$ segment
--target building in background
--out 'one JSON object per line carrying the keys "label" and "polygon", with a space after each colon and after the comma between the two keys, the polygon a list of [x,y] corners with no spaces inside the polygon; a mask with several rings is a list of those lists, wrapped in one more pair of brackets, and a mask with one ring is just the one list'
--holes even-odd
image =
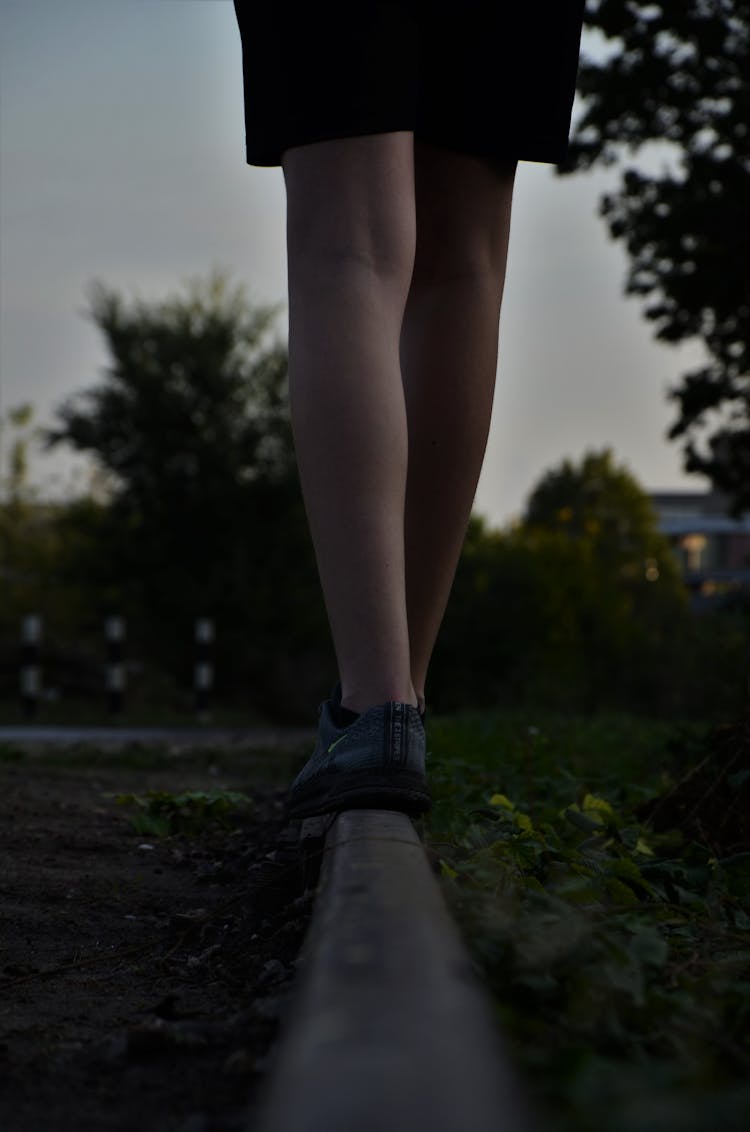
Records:
{"label": "building in background", "polygon": [[729,514],[727,500],[717,492],[658,491],[649,493],[659,520],[659,528],[669,539],[679,560],[685,581],[692,594],[696,608],[719,603],[745,594],[750,598],[750,513],[734,519]]}

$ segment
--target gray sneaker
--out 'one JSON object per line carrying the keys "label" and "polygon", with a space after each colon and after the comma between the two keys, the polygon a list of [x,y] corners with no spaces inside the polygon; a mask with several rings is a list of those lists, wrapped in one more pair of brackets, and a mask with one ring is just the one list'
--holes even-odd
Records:
{"label": "gray sneaker", "polygon": [[314,753],[292,783],[289,798],[289,815],[297,818],[351,808],[382,808],[417,813],[430,809],[431,801],[425,778],[426,743],[424,727],[417,709],[410,704],[393,702],[371,708],[342,730],[335,724],[331,710],[332,700],[320,704],[318,737]]}

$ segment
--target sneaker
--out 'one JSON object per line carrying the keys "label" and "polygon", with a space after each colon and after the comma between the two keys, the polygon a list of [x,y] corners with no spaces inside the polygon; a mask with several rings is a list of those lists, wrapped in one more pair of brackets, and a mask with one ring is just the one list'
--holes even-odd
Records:
{"label": "sneaker", "polygon": [[352,808],[378,808],[417,813],[430,809],[431,801],[425,778],[425,731],[419,712],[411,704],[392,702],[371,708],[346,727],[339,727],[333,714],[341,693],[337,686],[331,699],[320,704],[318,737],[314,753],[292,783],[289,798],[289,815],[296,818]]}

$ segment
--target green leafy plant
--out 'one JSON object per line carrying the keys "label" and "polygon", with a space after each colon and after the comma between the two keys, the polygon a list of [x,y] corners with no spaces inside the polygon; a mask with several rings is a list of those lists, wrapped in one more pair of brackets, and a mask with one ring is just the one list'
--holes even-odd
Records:
{"label": "green leafy plant", "polygon": [[[724,828],[722,842],[706,824],[699,839],[691,825],[662,827],[653,802],[677,789],[675,765],[664,755],[664,729],[625,720],[545,720],[528,727],[519,720],[477,718],[432,724],[435,808],[427,829],[427,842],[437,858],[446,893],[495,1002],[499,1018],[520,1067],[534,1083],[534,1097],[550,1132],[594,1132],[606,1105],[608,1131],[635,1132],[666,1127],[683,1132],[740,1128],[750,1109],[750,978],[750,852],[730,850],[732,831]],[[742,767],[726,778],[727,799],[747,787]]]}
{"label": "green leafy plant", "polygon": [[22,762],[26,757],[26,752],[19,746],[11,742],[2,742],[0,745],[0,764],[8,764]]}
{"label": "green leafy plant", "polygon": [[207,792],[190,791],[179,794],[157,791],[147,791],[145,795],[121,794],[116,797],[117,804],[135,806],[138,810],[130,818],[137,833],[157,836],[166,836],[176,833],[197,833],[213,824],[226,828],[231,825],[231,820],[238,810],[246,809],[252,806],[252,800],[242,792],[216,790]]}

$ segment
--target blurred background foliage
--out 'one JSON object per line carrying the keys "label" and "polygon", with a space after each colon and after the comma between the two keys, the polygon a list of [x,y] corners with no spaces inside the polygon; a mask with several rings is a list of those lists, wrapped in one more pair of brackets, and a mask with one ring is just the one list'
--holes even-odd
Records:
{"label": "blurred background foliage", "polygon": [[659,341],[699,345],[702,358],[669,393],[677,414],[668,436],[682,444],[685,471],[703,474],[729,499],[735,515],[750,509],[750,227],[747,223],[747,203],[750,192],[750,0],[586,0],[584,27],[598,39],[600,51],[582,53],[576,87],[582,111],[575,124],[567,160],[558,171],[566,174],[613,167],[620,180],[600,198],[600,212],[612,239],[620,241],[628,254],[626,294],[637,297]]}
{"label": "blurred background foliage", "polygon": [[[17,704],[20,621],[35,611],[44,618],[44,681],[66,701],[103,698],[103,618],[113,612],[127,618],[128,713],[149,706],[189,712],[192,705],[193,625],[198,615],[215,619],[216,704],[249,717],[308,723],[337,676],[297,475],[286,399],[287,352],[274,333],[275,309],[253,306],[224,273],[216,271],[163,302],[127,301],[99,282],[90,287],[90,314],[104,337],[111,362],[99,382],[60,405],[53,428],[37,429],[29,405],[13,410],[2,423],[9,436],[0,507],[0,702]],[[517,526],[499,531],[473,516],[430,675],[428,703],[436,713],[470,708],[535,706],[563,712],[623,710],[656,716],[717,718],[742,708],[747,688],[747,609],[740,606],[699,615],[692,612],[673,552],[659,530],[649,497],[609,451],[590,451],[578,464],[568,461],[542,475]],[[89,493],[62,503],[44,503],[28,485],[29,450],[37,445],[67,445],[90,456],[96,470]]]}

